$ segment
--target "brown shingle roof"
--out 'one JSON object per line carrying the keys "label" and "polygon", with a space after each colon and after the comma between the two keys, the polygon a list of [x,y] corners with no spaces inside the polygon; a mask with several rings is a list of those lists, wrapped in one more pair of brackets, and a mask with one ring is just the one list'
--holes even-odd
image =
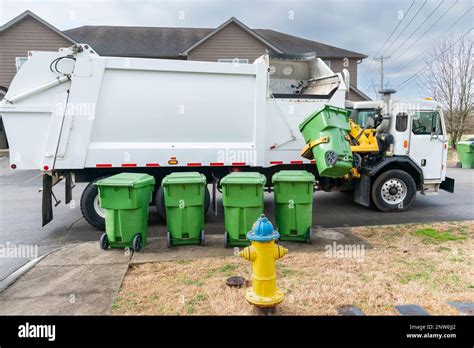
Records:
{"label": "brown shingle roof", "polygon": [[[157,27],[108,26],[84,26],[64,31],[64,33],[72,38],[77,42],[90,44],[100,55],[109,56],[120,56],[162,58],[176,58],[198,41],[204,38],[214,30],[213,28],[191,28]],[[316,52],[317,56],[323,58],[353,58],[362,59],[367,57],[366,55],[317,42],[268,29],[252,29],[258,35],[272,45],[280,49],[283,53],[292,54],[312,52]]]}

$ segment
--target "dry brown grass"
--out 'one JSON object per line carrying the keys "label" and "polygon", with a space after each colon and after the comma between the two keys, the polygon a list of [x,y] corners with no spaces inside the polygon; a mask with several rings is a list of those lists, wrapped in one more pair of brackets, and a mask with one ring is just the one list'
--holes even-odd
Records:
{"label": "dry brown grass", "polygon": [[[354,228],[353,233],[367,241],[374,248],[365,250],[364,259],[328,257],[324,251],[304,252],[291,252],[281,260],[277,261],[278,285],[287,295],[285,301],[278,307],[277,314],[286,315],[336,315],[336,307],[352,304],[358,306],[367,314],[396,315],[394,306],[398,304],[419,304],[432,314],[458,314],[446,301],[463,301],[474,302],[474,221],[441,223],[426,225],[402,225]],[[225,285],[225,280],[231,275],[241,275],[250,280],[250,262],[235,257],[160,262],[133,266],[128,273],[112,309],[112,314],[169,315],[252,315],[252,306],[247,303],[244,297],[245,289],[231,289]],[[435,229],[426,231],[416,232],[426,228]]]}

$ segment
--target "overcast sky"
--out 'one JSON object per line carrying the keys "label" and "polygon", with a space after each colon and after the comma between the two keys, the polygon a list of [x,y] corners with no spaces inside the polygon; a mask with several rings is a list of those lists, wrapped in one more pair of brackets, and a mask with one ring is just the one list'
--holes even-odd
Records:
{"label": "overcast sky", "polygon": [[[262,0],[198,0],[190,1],[130,0],[60,1],[38,0],[0,0],[0,24],[4,24],[26,10],[30,10],[61,30],[86,25],[174,26],[179,27],[216,27],[233,15],[251,28],[271,29],[359,52],[369,56],[359,67],[359,88],[374,98],[374,89],[380,86],[380,64],[372,60],[397,25],[399,26],[381,52],[392,57],[385,62],[385,87],[397,87],[424,66],[424,54],[435,39],[445,36],[462,35],[473,27],[474,17],[473,2],[469,0],[361,0],[312,0],[298,1]],[[397,92],[398,96],[413,97],[427,97],[418,93],[416,78]]]}

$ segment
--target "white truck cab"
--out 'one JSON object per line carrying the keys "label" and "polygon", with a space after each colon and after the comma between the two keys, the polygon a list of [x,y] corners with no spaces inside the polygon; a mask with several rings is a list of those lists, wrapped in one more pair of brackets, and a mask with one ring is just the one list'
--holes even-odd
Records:
{"label": "white truck cab", "polygon": [[[381,166],[379,164],[393,162],[398,163],[398,168],[405,167],[405,171],[410,172],[412,177],[417,178],[416,182],[417,190],[422,194],[438,194],[440,188],[453,193],[454,180],[446,177],[448,141],[442,108],[440,104],[431,100],[424,99],[416,100],[392,100],[389,96],[396,91],[390,90],[383,90],[383,100],[363,102],[353,102],[350,106],[353,110],[353,118],[363,127],[370,128],[376,126],[379,135],[386,134],[390,145],[386,150],[383,158],[379,159],[374,167]],[[403,191],[407,191],[407,184],[395,178],[387,178],[387,182],[393,181],[395,186],[399,187]],[[381,188],[384,192],[390,189],[390,183],[385,188],[382,183]],[[376,125],[376,119],[381,119],[380,124]],[[382,199],[385,193],[381,192]]]}

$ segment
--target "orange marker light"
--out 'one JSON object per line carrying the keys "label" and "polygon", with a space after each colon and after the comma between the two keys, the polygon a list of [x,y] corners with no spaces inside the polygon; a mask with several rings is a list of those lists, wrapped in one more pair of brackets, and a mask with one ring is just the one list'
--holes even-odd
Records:
{"label": "orange marker light", "polygon": [[404,148],[408,148],[408,140],[404,140],[403,145]]}

